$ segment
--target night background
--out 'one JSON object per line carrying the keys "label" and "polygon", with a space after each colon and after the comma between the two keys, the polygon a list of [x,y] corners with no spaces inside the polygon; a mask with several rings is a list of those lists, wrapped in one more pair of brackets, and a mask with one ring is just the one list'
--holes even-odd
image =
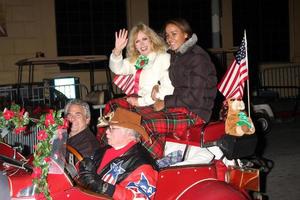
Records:
{"label": "night background", "polygon": [[[102,54],[109,55],[114,45],[114,32],[119,29],[127,26],[126,17],[126,1],[114,0],[104,0],[100,1],[96,0],[56,0],[55,3],[57,35],[57,50],[59,56],[74,55],[81,55]],[[288,1],[282,0],[277,1],[267,0],[232,0],[233,37],[234,47],[239,46],[245,29],[247,33],[249,66],[251,81],[255,87],[259,87],[257,77],[258,65],[262,63],[275,62],[289,62],[289,26]],[[198,37],[198,44],[205,49],[212,48],[211,0],[166,0],[162,1],[158,0],[149,0],[149,26],[160,33],[165,21],[172,18],[181,17],[187,20]],[[219,80],[224,73],[226,66],[221,66],[216,58],[216,64]],[[63,69],[68,69],[65,65]]]}

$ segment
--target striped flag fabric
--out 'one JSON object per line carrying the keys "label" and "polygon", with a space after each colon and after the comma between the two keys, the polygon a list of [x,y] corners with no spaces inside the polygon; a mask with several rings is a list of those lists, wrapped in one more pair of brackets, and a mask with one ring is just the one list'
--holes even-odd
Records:
{"label": "striped flag fabric", "polygon": [[134,93],[134,78],[135,78],[133,74],[129,74],[131,75],[115,75],[114,79],[113,80],[114,84],[116,84],[116,86],[120,88],[126,95],[130,95]]}
{"label": "striped flag fabric", "polygon": [[102,180],[103,180],[108,183],[114,185],[115,185],[118,179],[119,175],[123,174],[123,173],[127,170],[123,169],[122,164],[123,164],[123,160],[122,160],[117,163],[113,162],[110,164],[110,168],[109,171],[105,172],[107,173],[103,175]]}
{"label": "striped flag fabric", "polygon": [[247,51],[247,44],[246,37],[245,35],[240,46],[231,65],[218,85],[218,89],[225,97],[227,99],[231,98],[236,99],[242,99],[243,97],[245,82],[249,77],[248,76],[248,72]]}

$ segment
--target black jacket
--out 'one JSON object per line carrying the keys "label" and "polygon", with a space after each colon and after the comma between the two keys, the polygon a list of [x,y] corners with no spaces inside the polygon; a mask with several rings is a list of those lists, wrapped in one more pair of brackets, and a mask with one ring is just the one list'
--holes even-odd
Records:
{"label": "black jacket", "polygon": [[165,97],[165,105],[167,108],[172,107],[185,107],[200,117],[207,122],[209,121],[212,111],[217,90],[216,90],[217,80],[215,68],[209,56],[200,46],[196,45],[197,40],[197,36],[194,34],[191,38],[182,45],[177,52],[170,51],[171,57],[171,61],[169,70],[169,74],[171,82],[174,87],[174,91],[173,95],[169,95]]}
{"label": "black jacket", "polygon": [[[158,168],[154,160],[149,153],[141,144],[137,143],[121,156],[114,159],[102,169],[98,176],[102,177],[105,174],[110,170],[110,163],[115,162],[113,163],[117,163],[121,162],[122,163],[121,167],[126,170],[125,171],[125,172],[119,176],[118,175],[118,180],[115,182],[118,183],[125,179],[129,174],[140,166],[146,164],[148,164],[152,166],[154,170],[158,170]],[[97,151],[96,152],[94,157],[95,165],[99,167],[103,157],[107,149],[113,147],[107,146],[102,148]]]}
{"label": "black jacket", "polygon": [[[99,149],[100,148],[100,144],[93,133],[91,131],[88,127],[82,131],[74,136],[67,139],[67,144],[72,146],[74,148],[84,157],[91,157],[94,155],[95,151]],[[74,160],[76,161],[72,164],[76,164],[77,160]],[[69,157],[67,152],[67,159]]]}

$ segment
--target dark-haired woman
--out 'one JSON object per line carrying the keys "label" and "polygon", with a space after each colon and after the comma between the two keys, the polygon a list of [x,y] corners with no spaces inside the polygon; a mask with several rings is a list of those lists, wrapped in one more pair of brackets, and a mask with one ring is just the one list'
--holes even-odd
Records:
{"label": "dark-haired woman", "polygon": [[169,45],[169,52],[171,55],[171,60],[169,70],[169,76],[173,86],[174,86],[174,91],[172,95],[166,95],[163,100],[156,99],[156,95],[158,91],[158,87],[154,87],[152,93],[152,98],[156,101],[153,108],[158,111],[164,108],[181,107],[185,107],[200,118],[204,122],[208,122],[211,116],[217,89],[216,90],[217,80],[215,68],[208,54],[201,47],[196,44],[198,40],[196,34],[193,33],[191,28],[187,21],[183,19],[174,19],[166,22],[164,28],[164,32],[167,44]]}

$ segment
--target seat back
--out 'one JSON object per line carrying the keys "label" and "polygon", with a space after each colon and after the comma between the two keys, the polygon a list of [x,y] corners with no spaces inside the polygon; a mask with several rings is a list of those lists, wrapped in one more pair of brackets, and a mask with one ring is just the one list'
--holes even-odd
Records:
{"label": "seat back", "polygon": [[168,141],[186,144],[203,147],[206,147],[216,145],[216,141],[220,139],[224,134],[225,136],[225,123],[222,121],[214,121],[216,122],[211,122],[203,125],[197,126],[195,126],[187,130],[187,137],[178,139],[178,138],[171,134],[166,137],[166,141]]}

